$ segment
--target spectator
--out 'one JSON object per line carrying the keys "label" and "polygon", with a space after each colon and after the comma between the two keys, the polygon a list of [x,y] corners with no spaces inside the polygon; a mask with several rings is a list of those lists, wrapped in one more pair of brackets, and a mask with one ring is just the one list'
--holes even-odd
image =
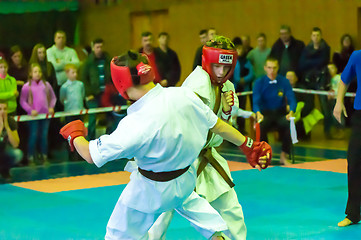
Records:
{"label": "spectator", "polygon": [[8,71],[9,75],[13,76],[17,81],[17,85],[21,87],[27,81],[28,73],[28,65],[24,57],[21,48],[17,45],[10,47],[10,62]]}
{"label": "spectator", "polygon": [[324,83],[320,82],[321,80],[319,76],[324,72],[330,59],[330,47],[322,37],[322,33],[320,28],[314,27],[312,30],[310,43],[305,47],[301,55],[299,63],[300,71],[304,72],[304,80],[308,88],[313,89],[320,89],[325,87]]}
{"label": "spectator", "polygon": [[[64,106],[65,112],[70,112],[72,111],[84,109],[85,91],[83,82],[77,80],[77,69],[76,65],[72,64],[68,64],[65,66],[65,70],[68,80],[60,87],[60,101]],[[69,159],[72,161],[77,161],[81,159],[79,157],[75,152],[68,151]],[[65,118],[67,123],[79,119],[81,120],[81,116],[78,115],[74,116],[69,116]]]}
{"label": "spectator", "polygon": [[[243,46],[242,41],[239,37],[233,38],[233,43],[237,52],[238,56],[237,60],[232,79],[236,92],[252,91],[252,83],[254,79],[254,72],[253,67],[250,61],[246,57]],[[238,117],[237,120],[238,130],[244,133],[245,121],[243,117]],[[239,108],[245,109],[246,105],[247,96],[240,96],[239,99]]]}
{"label": "spectator", "polygon": [[[51,86],[48,82],[43,79],[40,65],[35,63],[30,65],[29,72],[29,81],[23,86],[20,97],[20,103],[22,107],[28,114],[32,116],[36,116],[39,114],[53,114],[56,101],[56,97],[54,92]],[[41,120],[33,120],[29,122],[28,155],[29,164],[34,166],[35,162],[35,157],[36,147],[40,147],[40,157],[43,163],[48,163],[48,132],[50,120],[48,119]]]}
{"label": "spectator", "polygon": [[[339,84],[341,80],[341,76],[342,75],[338,74],[338,70],[335,64],[333,63],[329,63],[328,66],[328,70],[330,78],[330,87],[331,85],[330,91],[331,95],[328,95],[328,108],[332,113],[332,109],[336,102],[336,98]],[[345,117],[341,116],[342,122],[341,124],[338,123],[335,118],[331,117],[332,121],[332,127],[336,128],[335,129],[331,129],[331,138],[336,139],[343,139],[344,137],[344,132],[343,128],[344,122],[344,118]],[[332,130],[336,130],[333,133]]]}
{"label": "spectator", "polygon": [[[310,133],[313,128],[318,122],[324,118],[321,112],[317,109],[311,104],[308,102],[312,102],[314,98],[312,94],[298,93],[296,91],[295,95],[297,102],[296,112],[294,113],[298,139],[306,140],[310,140]],[[305,87],[298,81],[298,77],[294,71],[289,71],[286,73],[286,77],[289,81],[293,89],[294,88],[299,88],[304,89]],[[289,104],[287,110],[289,112]]]}
{"label": "spectator", "polygon": [[[101,103],[102,107],[120,106],[128,104],[127,103],[127,102],[119,93],[116,89],[113,83],[114,82],[111,82],[107,84],[104,92],[101,99]],[[117,112],[113,111],[106,114],[107,121],[106,122],[106,133],[109,134],[115,130],[120,120],[126,115],[126,110],[121,110],[123,111]]]}
{"label": "spectator", "polygon": [[264,68],[265,62],[271,51],[271,50],[272,49],[267,47],[267,42],[266,35],[263,33],[259,33],[257,36],[257,47],[253,49],[247,54],[247,58],[252,64],[254,71],[255,75],[255,79],[259,78],[265,74]]}
{"label": "spectator", "polygon": [[8,65],[5,59],[1,57],[0,58],[0,100],[2,101],[6,101],[6,103],[7,113],[10,115],[14,115],[16,112],[17,104],[16,99],[19,94],[17,90],[16,80],[8,74]]}
{"label": "spectator", "polygon": [[[301,55],[299,63],[300,65],[300,69],[304,74],[302,81],[307,89],[324,90],[328,90],[329,86],[329,79],[327,65],[330,60],[330,48],[324,39],[322,39],[322,34],[320,28],[314,27],[311,34],[311,41],[304,49]],[[324,132],[327,137],[331,138],[331,131],[330,133],[332,122],[332,111],[329,109],[328,104],[327,96],[323,95],[319,97],[322,113],[324,116]],[[308,104],[314,104],[314,101],[312,101]]]}
{"label": "spectator", "polygon": [[[22,51],[18,45],[17,45],[10,47],[10,62],[8,70],[9,75],[15,78],[17,83],[17,91],[20,92],[22,87],[27,80],[28,69],[28,65],[23,55]],[[21,108],[17,108],[17,111],[16,109],[18,115],[26,114]],[[17,105],[19,105],[19,99],[17,99]]]}
{"label": "spectator", "polygon": [[139,52],[144,54],[148,57],[149,61],[149,65],[151,66],[153,70],[155,75],[155,79],[154,81],[155,83],[159,83],[163,86],[167,85],[166,84],[166,82],[162,80],[158,67],[156,63],[156,59],[157,57],[154,51],[153,44],[153,36],[151,32],[144,32],[141,34],[142,40],[141,38],[142,46],[139,50]]}
{"label": "spectator", "polygon": [[244,35],[240,37],[242,38],[241,39],[243,44],[244,52],[244,54],[247,56],[249,52],[254,48],[252,46],[251,48],[251,43],[250,36],[248,35]]}
{"label": "spectator", "polygon": [[[37,43],[33,48],[31,56],[28,64],[37,63],[40,65],[42,72],[44,80],[48,81],[52,87],[56,96],[59,100],[59,95],[60,87],[58,84],[54,67],[52,63],[48,61],[45,46],[41,43]],[[49,135],[52,136],[49,141],[49,148],[52,149],[59,148],[59,137],[58,133],[61,125],[60,118],[51,119],[49,129]],[[63,111],[63,105],[58,100],[55,106],[54,111]],[[23,130],[22,125],[20,125],[19,130]],[[22,131],[22,137],[27,135]]]}
{"label": "spectator", "polygon": [[55,92],[55,93],[58,98],[59,94],[59,88],[57,82],[55,71],[53,64],[49,62],[46,54],[46,50],[45,46],[41,43],[38,43],[33,47],[31,56],[28,64],[37,63],[40,65],[43,74],[43,78],[50,83]]}
{"label": "spectator", "polygon": [[66,74],[64,70],[66,64],[72,63],[78,66],[79,64],[79,60],[76,51],[72,48],[66,46],[66,34],[63,30],[59,30],[55,32],[54,37],[54,45],[46,50],[46,52],[48,59],[53,65],[55,69],[56,73],[58,88],[67,80]]}
{"label": "spectator", "polygon": [[[104,92],[106,84],[111,83],[110,67],[110,63],[111,59],[107,52],[103,50],[104,45],[104,41],[100,38],[96,38],[91,42],[92,51],[89,56],[85,61],[82,67],[81,73],[81,79],[84,84],[85,90],[86,102],[87,108],[96,108],[100,106],[101,97]],[[96,128],[96,114],[89,114],[88,136],[90,140],[91,139],[95,138]]]}
{"label": "spectator", "polygon": [[[76,65],[72,64],[68,64],[64,67],[67,77],[67,81],[61,86],[60,91],[60,101],[64,106],[64,110],[67,112],[84,109],[85,91],[83,82],[77,80],[77,69]],[[68,122],[79,119],[79,116],[73,116],[71,117],[67,117],[67,122]]]}
{"label": "spectator", "polygon": [[166,85],[163,86],[175,86],[179,80],[180,79],[181,69],[178,57],[175,51],[169,48],[168,44],[169,40],[169,35],[165,32],[161,32],[158,37],[158,39],[159,47],[154,49],[154,51],[157,57],[156,56],[156,61],[160,75]]}
{"label": "spectator", "polygon": [[285,76],[288,71],[294,71],[300,78],[300,72],[298,71],[299,61],[301,55],[305,45],[302,41],[295,39],[292,35],[290,26],[286,25],[281,25],[279,35],[280,33],[280,38],[273,44],[270,55],[278,60],[280,67],[279,74]]}
{"label": "spectator", "polygon": [[[54,67],[52,63],[48,61],[47,55],[46,53],[46,49],[44,45],[38,42],[33,48],[31,56],[28,64],[36,63],[40,65],[42,72],[44,80],[48,81],[52,87],[56,96],[59,100],[59,95],[60,87],[58,84],[56,76]],[[49,140],[49,148],[50,150],[58,148],[62,146],[59,145],[60,137],[58,133],[60,129],[61,125],[60,118],[55,118],[50,120],[49,135],[52,136]],[[58,100],[55,106],[54,111],[63,111],[63,105]],[[19,124],[19,131],[21,131],[23,137],[29,137],[24,131],[23,125]],[[21,141],[21,146],[23,149],[23,141]],[[51,154],[51,151],[48,152]]]}
{"label": "spectator", "polygon": [[201,66],[202,64],[202,51],[203,47],[206,43],[208,40],[208,30],[206,29],[202,29],[199,33],[200,43],[201,41],[201,46],[197,48],[193,64],[193,66],[192,70],[194,70],[197,66]]}
{"label": "spectator", "polygon": [[208,29],[207,32],[207,41],[212,40],[214,39],[217,34],[217,32],[215,28],[212,27]]}
{"label": "spectator", "polygon": [[238,37],[233,38],[233,43],[237,52],[238,56],[236,65],[233,76],[233,83],[237,92],[249,91],[252,90],[252,82],[254,78],[254,72],[253,67],[251,63],[246,57],[246,55],[244,49],[242,40]]}
{"label": "spectator", "polygon": [[347,64],[348,61],[351,55],[354,50],[354,46],[353,44],[352,37],[348,34],[344,34],[341,38],[341,51],[339,52],[334,52],[333,57],[333,62],[337,68],[338,69],[338,73],[341,73]]}
{"label": "spectator", "polygon": [[[328,65],[328,69],[331,80],[330,82],[331,86],[331,87],[330,91],[334,94],[331,95],[335,95],[331,98],[335,100],[335,98],[337,95],[338,86],[341,80],[341,76],[342,75],[338,74],[338,69],[334,63],[329,63]],[[334,102],[333,106],[335,104]]]}
{"label": "spectator", "polygon": [[[289,164],[287,155],[290,153],[291,138],[290,137],[290,125],[289,121],[295,112],[297,103],[291,86],[288,80],[280,74],[277,74],[279,67],[277,58],[268,57],[265,64],[265,69],[266,75],[256,80],[253,89],[253,111],[256,113],[257,121],[261,121],[260,125],[261,133],[261,141],[267,140],[267,134],[272,128],[276,128],[278,130],[280,139],[282,139],[282,149],[280,157],[280,163],[285,165]],[[286,108],[287,102],[290,107],[290,111],[287,112]]]}
{"label": "spectator", "polygon": [[3,100],[0,100],[0,174],[7,182],[10,181],[10,168],[14,166],[22,160],[22,154],[21,150],[17,149],[20,141],[17,129],[17,124],[12,117],[8,115],[7,110],[7,102]]}
{"label": "spectator", "polygon": [[[350,35],[348,34],[344,34],[341,38],[341,51],[339,52],[335,52],[333,55],[333,62],[336,66],[338,70],[338,73],[341,73],[345,67],[350,57],[350,56],[354,50],[354,47],[352,39]],[[345,106],[349,117],[345,119],[346,123],[347,127],[351,125],[351,118],[354,111],[354,98],[350,98],[346,97],[344,101]],[[357,81],[351,81],[349,86],[348,87],[348,91],[351,92],[356,92],[357,86]]]}

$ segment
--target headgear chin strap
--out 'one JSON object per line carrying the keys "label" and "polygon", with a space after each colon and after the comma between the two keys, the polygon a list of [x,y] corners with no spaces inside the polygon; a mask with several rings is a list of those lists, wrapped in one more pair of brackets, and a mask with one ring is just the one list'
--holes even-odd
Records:
{"label": "headgear chin strap", "polygon": [[[119,66],[114,63],[116,57],[112,59],[110,64],[111,74],[112,80],[117,90],[121,95],[124,98],[128,100],[129,98],[128,93],[127,95],[126,90],[133,86],[146,84],[154,80],[154,73],[152,69],[149,65],[145,64],[142,62],[137,65],[135,69],[131,69],[126,66]],[[134,75],[136,71],[137,75]]]}
{"label": "headgear chin strap", "polygon": [[[227,50],[219,48],[216,48],[204,46],[203,49],[202,54],[203,52],[202,59],[202,67],[210,76],[211,82],[215,85],[221,85],[229,79],[233,73],[237,60],[237,54],[236,50]],[[216,81],[218,78],[213,71],[212,66],[212,64],[218,64],[231,66],[231,68],[227,74],[223,77],[221,82]]]}

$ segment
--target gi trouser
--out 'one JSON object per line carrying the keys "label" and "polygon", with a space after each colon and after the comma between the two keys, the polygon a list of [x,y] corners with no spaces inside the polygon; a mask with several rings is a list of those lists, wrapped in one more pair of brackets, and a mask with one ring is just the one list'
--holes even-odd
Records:
{"label": "gi trouser", "polygon": [[[148,231],[161,214],[162,213],[144,213],[123,205],[119,199],[107,225],[107,230],[105,238],[107,240],[124,239],[144,240],[149,239]],[[209,239],[215,232],[219,232],[227,230],[226,224],[216,210],[212,208],[207,201],[194,192],[192,192],[190,196],[178,207],[174,209],[182,216],[189,220],[194,227],[205,237]]]}

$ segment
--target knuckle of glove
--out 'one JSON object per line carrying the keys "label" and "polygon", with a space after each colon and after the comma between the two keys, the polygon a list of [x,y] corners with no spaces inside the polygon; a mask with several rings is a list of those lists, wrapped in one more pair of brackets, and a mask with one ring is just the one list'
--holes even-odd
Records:
{"label": "knuckle of glove", "polygon": [[262,157],[269,155],[266,160],[265,166],[261,168],[263,169],[267,168],[270,165],[272,157],[272,149],[269,144],[265,142],[261,142],[260,149],[260,154],[259,158]]}
{"label": "knuckle of glove", "polygon": [[82,136],[80,135],[86,136],[85,133],[86,133],[85,129],[86,129],[83,122],[79,120],[75,120],[77,121],[73,121],[67,124],[62,128],[61,128],[59,133],[66,139],[70,136],[73,138],[76,136]]}
{"label": "knuckle of glove", "polygon": [[[252,151],[246,156],[249,163],[252,167],[256,167],[254,166],[259,165],[262,169],[266,169],[270,164],[271,163],[272,151],[271,147],[265,142],[254,142],[254,145]],[[260,158],[266,156],[269,154],[269,156],[266,160],[266,163],[260,163]]]}

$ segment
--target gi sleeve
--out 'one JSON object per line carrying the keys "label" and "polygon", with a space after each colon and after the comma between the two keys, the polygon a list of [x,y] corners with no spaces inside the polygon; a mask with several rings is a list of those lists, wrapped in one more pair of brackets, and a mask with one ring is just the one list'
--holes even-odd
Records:
{"label": "gi sleeve", "polygon": [[129,159],[133,158],[136,153],[138,144],[141,141],[142,135],[138,133],[134,125],[130,125],[132,120],[126,117],[119,123],[117,128],[114,132],[109,135],[103,135],[97,139],[93,140],[89,142],[89,149],[91,157],[94,163],[97,167],[101,167],[106,163],[113,160],[120,159]]}
{"label": "gi sleeve", "polygon": [[214,127],[217,122],[218,118],[216,114],[204,103],[203,102],[194,92],[186,91],[186,94],[191,97],[193,104],[193,108],[200,113],[197,115],[205,117],[205,121],[201,121],[206,123],[208,128],[210,129]]}

